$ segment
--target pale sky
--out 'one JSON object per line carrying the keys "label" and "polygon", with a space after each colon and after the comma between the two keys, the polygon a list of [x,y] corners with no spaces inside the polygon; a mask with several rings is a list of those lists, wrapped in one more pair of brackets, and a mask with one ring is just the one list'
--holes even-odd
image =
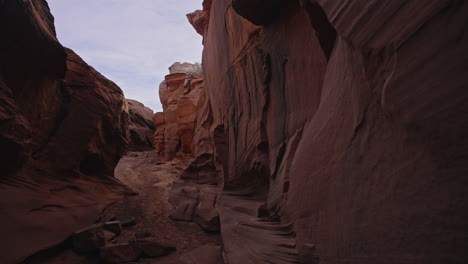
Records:
{"label": "pale sky", "polygon": [[137,100],[156,111],[162,111],[158,95],[159,84],[168,72],[168,67],[176,61],[193,63],[201,62],[202,46],[202,39],[190,25],[185,15],[201,8],[202,0],[53,0],[47,0],[55,19],[55,25],[59,41],[65,46],[72,49],[88,63],[105,76],[119,85],[123,90],[127,98]]}

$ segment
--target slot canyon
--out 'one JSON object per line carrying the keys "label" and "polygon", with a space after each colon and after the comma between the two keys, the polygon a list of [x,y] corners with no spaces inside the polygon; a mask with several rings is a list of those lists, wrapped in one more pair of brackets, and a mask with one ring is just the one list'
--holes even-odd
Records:
{"label": "slot canyon", "polygon": [[202,63],[174,62],[169,68],[153,99],[160,100],[163,111],[155,112],[138,101],[127,98],[121,88],[59,42],[52,12],[46,0],[0,0],[0,260],[1,264],[159,263],[164,264],[281,264],[294,263],[317,264],[467,264],[468,257],[468,0],[197,0],[202,8],[181,18],[203,38]]}

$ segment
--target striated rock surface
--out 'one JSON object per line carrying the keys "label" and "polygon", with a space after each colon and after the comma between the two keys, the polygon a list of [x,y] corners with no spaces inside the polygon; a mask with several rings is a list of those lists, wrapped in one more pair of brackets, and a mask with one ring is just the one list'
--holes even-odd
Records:
{"label": "striated rock surface", "polygon": [[[203,69],[207,104],[198,112],[194,157],[201,158],[203,153],[210,156],[216,172],[215,182],[224,188],[215,201],[220,220],[224,259],[229,263],[318,263],[322,264],[347,263],[354,264],[393,263],[466,263],[468,259],[465,249],[468,245],[468,180],[468,144],[466,140],[468,112],[466,86],[468,79],[465,72],[468,67],[467,2],[442,0],[424,1],[305,0],[299,1],[221,0],[205,2],[204,10],[190,15],[189,20],[204,37]],[[200,179],[192,174],[184,178]]]}
{"label": "striated rock surface", "polygon": [[223,181],[219,179],[214,159],[215,150],[210,131],[213,122],[210,102],[207,97],[201,73],[200,65],[191,65],[175,63],[170,69],[171,74],[167,75],[159,90],[164,112],[154,114],[154,120],[156,128],[155,139],[155,145],[158,155],[167,160],[177,159],[185,166],[179,176],[180,180],[173,183],[170,191],[169,200],[173,208],[170,218],[177,221],[195,222],[202,228],[209,232],[218,232],[220,228],[218,211],[215,207],[218,190],[217,185]]}
{"label": "striated rock surface", "polygon": [[17,263],[40,250],[53,246],[63,241],[75,231],[90,225],[98,218],[103,208],[129,191],[113,178],[114,168],[126,148],[127,138],[128,112],[123,94],[119,87],[97,72],[72,51],[61,46],[56,37],[52,17],[46,2],[41,0],[13,1],[0,1],[0,196],[0,232],[4,238],[0,244],[0,258],[2,263]]}
{"label": "striated rock surface", "polygon": [[127,99],[129,114],[129,132],[130,136],[129,151],[141,151],[150,150],[154,148],[153,144],[155,131],[153,118],[154,114],[153,111],[139,102],[134,100]]}
{"label": "striated rock surface", "polygon": [[201,68],[200,64],[176,63],[169,68],[170,74],[165,77],[165,81],[161,83],[159,91],[160,99],[163,106],[163,112],[155,114],[153,118],[155,126],[154,144],[157,151],[161,156],[167,160],[171,160],[177,156],[184,159],[192,157],[194,153],[194,136],[197,123],[197,116],[198,110],[205,101],[203,81],[201,74]]}

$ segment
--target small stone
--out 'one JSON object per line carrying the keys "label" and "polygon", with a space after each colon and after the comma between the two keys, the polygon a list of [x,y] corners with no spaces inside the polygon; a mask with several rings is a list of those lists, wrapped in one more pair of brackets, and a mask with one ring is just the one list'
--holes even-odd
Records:
{"label": "small stone", "polygon": [[122,226],[120,221],[111,221],[103,223],[103,229],[114,233],[117,235],[121,233],[122,229]]}
{"label": "small stone", "polygon": [[89,253],[97,250],[101,247],[104,246],[106,241],[104,231],[101,224],[96,224],[89,227],[83,229],[76,232],[72,235],[73,247],[74,251],[78,253]]}
{"label": "small stone", "polygon": [[125,227],[136,225],[136,221],[134,217],[127,217],[119,219],[122,226]]}
{"label": "small stone", "polygon": [[165,256],[175,251],[176,251],[176,247],[173,245],[154,240],[155,239],[144,238],[146,239],[134,239],[129,241],[129,243],[135,247],[140,249],[143,251],[143,255],[147,257],[158,257]]}
{"label": "small stone", "polygon": [[106,241],[110,241],[114,239],[116,236],[116,234],[112,232],[105,230],[104,231],[104,236]]}
{"label": "small stone", "polygon": [[127,243],[121,243],[115,244],[105,246],[100,249],[100,257],[103,262],[111,264],[118,263],[126,263],[136,261],[142,255],[142,250],[131,245]]}
{"label": "small stone", "polygon": [[149,232],[143,231],[137,231],[135,234],[135,238],[139,239],[148,238],[146,237],[150,237],[153,235]]}

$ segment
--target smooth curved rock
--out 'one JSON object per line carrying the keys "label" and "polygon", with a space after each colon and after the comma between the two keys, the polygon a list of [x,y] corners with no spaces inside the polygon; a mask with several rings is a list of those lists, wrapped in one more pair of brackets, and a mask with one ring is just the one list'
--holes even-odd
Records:
{"label": "smooth curved rock", "polygon": [[130,138],[129,149],[131,151],[141,151],[150,150],[154,148],[153,144],[155,131],[153,117],[154,114],[152,110],[146,107],[141,103],[137,101],[133,100],[127,99],[129,110],[129,120],[130,118],[129,127]]}
{"label": "smooth curved rock", "polygon": [[75,231],[93,224],[99,217],[102,209],[130,191],[113,178],[114,167],[126,149],[128,133],[128,113],[121,89],[96,71],[72,51],[61,46],[56,37],[52,16],[46,2],[41,0],[13,1],[1,1],[0,8],[0,154],[0,212],[2,216],[0,231],[7,239],[0,243],[0,255],[3,263],[16,263],[41,250],[57,245],[66,239]]}
{"label": "smooth curved rock", "polygon": [[205,230],[211,232],[218,232],[220,229],[220,221],[219,214],[215,206],[217,201],[217,198],[219,190],[216,188],[204,188],[199,190],[199,202],[195,214],[194,218],[194,222],[198,224]]}
{"label": "smooth curved rock", "polygon": [[[463,139],[468,132],[466,121],[468,111],[466,90],[468,61],[466,25],[468,3],[464,1],[409,1],[322,0],[282,1],[280,9],[271,1],[224,0],[212,2],[209,24],[204,33],[203,67],[206,97],[210,103],[212,118],[208,129],[213,148],[214,163],[224,188],[217,205],[220,217],[225,257],[229,263],[287,263],[304,262],[330,264],[344,261],[357,264],[422,262],[431,264],[468,262],[468,257],[464,252],[468,239],[466,231],[467,204],[468,143]],[[260,208],[265,219],[275,222],[269,225],[251,223]],[[284,246],[273,231],[284,226],[289,228]]]}

